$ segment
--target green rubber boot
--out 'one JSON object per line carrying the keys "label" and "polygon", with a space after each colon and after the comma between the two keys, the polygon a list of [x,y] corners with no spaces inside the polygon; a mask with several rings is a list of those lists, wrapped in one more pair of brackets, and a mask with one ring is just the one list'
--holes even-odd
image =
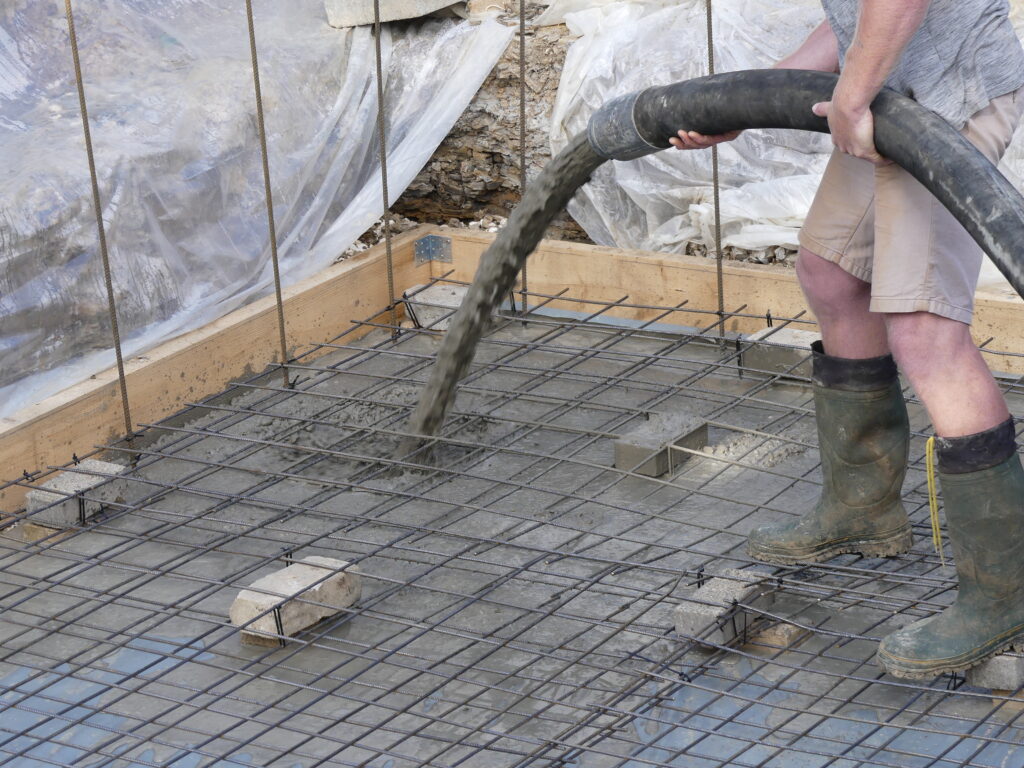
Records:
{"label": "green rubber boot", "polygon": [[882,639],[878,652],[878,662],[893,676],[912,679],[929,678],[942,674],[967,670],[1024,637],[1024,469],[1015,448],[1013,422],[1009,420],[996,428],[964,438],[936,439],[945,515],[960,587],[954,604],[939,614],[914,623]]}
{"label": "green rubber boot", "polygon": [[746,550],[751,557],[771,563],[788,564],[823,561],[842,553],[859,553],[866,557],[890,556],[909,551],[912,543],[911,527],[900,497],[906,468],[909,443],[909,428],[906,407],[892,356],[858,360],[826,356],[819,341],[812,345],[814,398],[823,475],[822,495],[814,509],[795,520],[763,526],[750,533]]}

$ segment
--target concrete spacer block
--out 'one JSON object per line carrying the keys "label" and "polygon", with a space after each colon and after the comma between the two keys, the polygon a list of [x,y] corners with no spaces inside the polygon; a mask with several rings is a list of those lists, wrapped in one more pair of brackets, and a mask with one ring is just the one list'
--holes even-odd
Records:
{"label": "concrete spacer block", "polygon": [[[340,28],[372,24],[374,20],[374,9],[373,0],[325,0],[325,8],[330,26]],[[380,0],[380,16],[382,22],[416,18],[427,15],[433,12],[455,5],[457,0]]]}
{"label": "concrete spacer block", "polygon": [[1008,691],[1015,691],[1024,685],[1024,649],[1020,646],[1013,646],[1005,652],[996,655],[977,666],[970,669],[965,673],[966,683],[974,687]]}
{"label": "concrete spacer block", "polygon": [[429,287],[415,286],[406,291],[403,295],[408,314],[415,325],[433,330],[447,331],[453,311],[460,306],[468,290],[468,286],[436,284]]}
{"label": "concrete spacer block", "polygon": [[791,371],[787,375],[810,378],[811,374],[811,343],[819,338],[819,333],[785,327],[780,329],[776,328],[766,328],[744,337],[744,341],[760,342],[745,347],[742,355],[741,366],[759,371],[776,372]]}
{"label": "concrete spacer block", "polygon": [[68,528],[83,524],[100,510],[104,503],[123,501],[127,488],[127,481],[120,479],[111,479],[109,475],[120,475],[126,469],[121,465],[94,459],[84,459],[71,470],[60,472],[51,477],[38,488],[32,489],[26,496],[26,511],[29,517],[28,522],[53,528]]}
{"label": "concrete spacer block", "polygon": [[695,638],[702,644],[728,645],[744,634],[746,623],[746,613],[734,613],[733,602],[743,602],[759,589],[760,578],[751,572],[734,569],[723,569],[719,576],[713,577],[684,597],[682,602],[676,606],[674,613],[675,632],[687,638]]}
{"label": "concrete spacer block", "polygon": [[708,426],[704,419],[690,412],[682,411],[672,414],[652,413],[647,421],[619,437],[615,444],[615,468],[626,471],[633,471],[646,476],[657,477],[668,472],[670,467],[679,466],[691,457],[687,454],[675,451],[670,458],[668,446],[672,445],[697,450],[705,447],[708,443]]}
{"label": "concrete spacer block", "polygon": [[230,609],[229,616],[233,624],[242,628],[242,643],[260,645],[283,643],[282,636],[292,636],[329,616],[339,613],[359,600],[362,586],[358,567],[334,558],[311,556],[257,580],[237,596]]}
{"label": "concrete spacer block", "polygon": [[74,531],[38,525],[28,521],[21,521],[13,528],[13,532],[19,541],[30,544],[42,542],[52,544],[73,535]]}
{"label": "concrete spacer block", "polygon": [[782,622],[772,625],[748,637],[745,649],[755,653],[774,652],[779,649],[793,648],[811,634],[808,630],[790,623]]}

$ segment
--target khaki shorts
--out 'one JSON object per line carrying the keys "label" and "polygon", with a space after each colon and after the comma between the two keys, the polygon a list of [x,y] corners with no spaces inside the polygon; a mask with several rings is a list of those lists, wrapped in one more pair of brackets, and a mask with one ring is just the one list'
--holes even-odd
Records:
{"label": "khaki shorts", "polygon": [[[831,157],[799,238],[801,246],[838,266],[855,277],[871,283],[870,311],[896,313],[926,311],[969,324],[972,318],[974,293],[984,253],[952,215],[914,177],[897,165],[877,166],[836,150]],[[961,133],[991,161],[997,163],[1009,144],[1024,107],[1024,89],[996,98],[967,122]]]}

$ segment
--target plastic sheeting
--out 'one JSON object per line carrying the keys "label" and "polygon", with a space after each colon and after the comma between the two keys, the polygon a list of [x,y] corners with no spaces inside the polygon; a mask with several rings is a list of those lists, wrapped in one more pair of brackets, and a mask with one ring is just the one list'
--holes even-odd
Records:
{"label": "plastic sheeting", "polygon": [[[658,1],[603,3],[564,15],[571,31],[580,36],[569,49],[552,118],[552,146],[559,149],[570,135],[582,129],[595,109],[609,99],[638,89],[697,77],[708,73],[704,0],[688,0],[668,6]],[[570,212],[596,242],[607,245],[681,253],[688,243],[712,232],[711,152],[674,152],[674,149],[634,161],[607,163],[571,205]],[[737,140],[719,147],[724,244],[749,248],[792,243],[830,149],[828,137],[792,131],[747,131]],[[720,71],[769,67],[798,45],[823,17],[818,0],[715,0],[714,9],[716,67]],[[744,206],[756,197],[767,204],[758,208],[758,216]],[[732,193],[757,184],[742,195]]]}
{"label": "plastic sheeting", "polygon": [[[244,4],[201,0],[97,0],[79,6],[76,18],[125,355],[134,355],[184,331],[200,326],[271,290],[272,278]],[[62,4],[15,0],[0,9],[0,265],[0,417],[114,364],[86,157]],[[256,1],[255,13],[282,273],[286,284],[305,278],[333,261],[382,215],[376,124],[377,109],[373,43],[370,28],[339,30],[327,26],[322,4]],[[492,21],[477,25],[449,20],[426,20],[383,31],[390,194],[393,202],[405,189],[455,123],[511,39],[512,30]]]}
{"label": "plastic sheeting", "polygon": [[[662,0],[615,2],[608,0],[555,0],[544,14],[551,21],[564,18],[571,31],[580,36],[569,49],[553,113],[551,138],[553,149],[560,149],[571,135],[585,128],[588,118],[605,100],[646,87],[702,76],[708,72],[704,0],[686,0],[668,5]],[[569,206],[572,215],[598,244],[682,253],[689,241],[714,242],[711,152],[670,150],[635,161],[606,163]],[[747,131],[735,141],[719,146],[721,197],[720,204],[723,245],[755,250],[776,245],[796,246],[796,235],[804,220],[832,146],[828,135],[780,131]],[[819,0],[715,0],[713,5],[716,69],[722,71],[769,67],[793,50],[824,17]],[[1001,167],[1019,189],[1024,170],[1024,143],[1019,132]],[[1013,291],[987,259],[980,284],[983,288]],[[1013,18],[1020,34],[1024,14],[1017,3]]]}

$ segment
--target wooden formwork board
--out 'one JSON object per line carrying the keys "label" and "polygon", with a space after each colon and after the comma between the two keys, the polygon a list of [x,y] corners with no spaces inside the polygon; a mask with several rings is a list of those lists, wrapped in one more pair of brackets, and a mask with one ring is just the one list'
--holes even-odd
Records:
{"label": "wooden formwork board", "polygon": [[[547,302],[548,307],[586,313],[603,303],[626,300],[605,314],[636,320],[650,320],[664,313],[659,307],[685,306],[660,322],[705,328],[716,321],[717,277],[713,260],[545,240],[529,261],[529,292],[554,295],[564,291],[567,298]],[[233,382],[266,369],[278,359],[275,301],[269,296],[125,363],[133,418],[136,423],[157,421],[179,411],[189,403],[222,391]],[[111,369],[0,422],[0,479],[10,480],[27,471],[68,463],[73,453],[84,454],[120,435],[123,425],[116,372]],[[383,244],[284,290],[287,332],[295,353],[350,331],[349,339],[357,338],[372,329],[352,324],[379,312],[381,319],[388,304],[385,252]],[[423,226],[393,239],[393,257],[396,295],[433,277],[471,281],[482,253],[494,238],[493,234]],[[807,309],[793,270],[782,266],[729,263],[723,266],[725,310],[751,316],[729,316],[725,330],[746,333],[762,329],[767,311],[776,317],[792,317]],[[1024,353],[1024,301],[1014,296],[979,295],[974,334],[990,351]],[[451,238],[452,260],[415,263],[414,242],[429,233]],[[994,370],[1024,374],[1024,357],[992,355],[988,358]],[[13,511],[21,505],[24,489],[12,488],[0,493],[0,511]]]}
{"label": "wooden formwork board", "polygon": [[[564,289],[569,300],[548,302],[550,308],[584,312],[594,312],[597,303],[617,301],[625,297],[624,306],[610,310],[605,314],[616,317],[645,321],[664,314],[664,310],[643,307],[674,307],[686,301],[685,307],[662,321],[671,324],[698,327],[709,326],[717,320],[717,278],[714,262],[703,258],[662,254],[560,241],[545,241],[529,259],[529,292],[553,295]],[[806,308],[791,268],[773,265],[728,264],[723,267],[727,313],[745,305],[744,313],[756,314],[760,317],[732,317],[727,320],[726,331],[750,332],[763,327],[765,312],[769,310],[775,317],[792,316]],[[457,231],[443,233],[452,237],[453,263],[436,265],[435,275],[452,269],[451,279],[471,280],[480,254],[494,238],[491,234]],[[596,302],[588,306],[579,299]]]}
{"label": "wooden formwork board", "polygon": [[[125,362],[130,409],[134,423],[153,423],[177,412],[189,404],[224,390],[230,383],[262,371],[279,360],[279,342],[275,299],[271,296],[253,302],[193,332],[187,333]],[[0,422],[0,479],[8,482],[21,474],[68,463],[74,454],[83,455],[123,435],[124,424],[116,369],[109,369]],[[353,326],[379,312],[382,323],[388,321],[383,311],[388,305],[385,250],[382,244],[283,290],[287,335],[292,356],[349,331],[346,340],[356,339],[373,329],[370,325]],[[393,239],[396,291],[430,278],[430,264],[415,266],[412,243],[424,232],[413,230]],[[0,511],[11,512],[21,507],[26,488],[12,487],[0,493]]]}
{"label": "wooden formwork board", "polygon": [[[594,311],[597,302],[615,301],[627,296],[625,304],[672,307],[686,301],[684,308],[662,322],[699,327],[713,324],[718,304],[715,262],[705,258],[602,247],[578,243],[545,241],[528,262],[529,292],[553,295],[566,288],[568,297],[596,302],[589,307],[576,301],[553,301],[548,306],[565,310]],[[801,320],[813,321],[792,268],[778,265],[760,265],[731,262],[722,266],[726,313],[743,308],[742,313],[751,317],[734,316],[727,319],[725,330],[746,333],[764,328],[766,312],[777,318],[794,317],[804,311]],[[973,333],[978,343],[988,342],[984,348],[994,353],[986,357],[992,368],[1003,373],[1024,374],[1024,333],[1024,300],[1014,294],[978,293]],[[479,257],[495,236],[491,234],[456,230],[437,233],[452,237],[453,263],[434,265],[435,277],[450,272],[451,279],[471,281]],[[610,310],[605,314],[637,320],[651,320],[664,310],[627,306]],[[812,328],[797,321],[793,328]]]}

